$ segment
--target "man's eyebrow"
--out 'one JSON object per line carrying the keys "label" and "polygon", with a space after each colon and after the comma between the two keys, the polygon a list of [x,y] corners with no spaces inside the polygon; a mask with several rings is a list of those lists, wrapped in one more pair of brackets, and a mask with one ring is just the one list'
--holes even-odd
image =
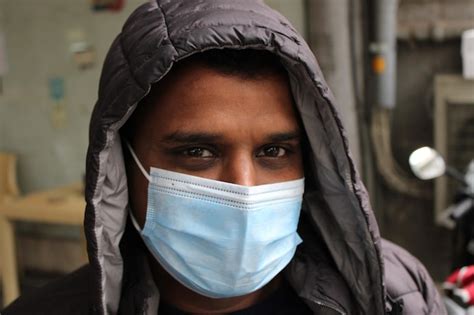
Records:
{"label": "man's eyebrow", "polygon": [[170,134],[163,137],[163,142],[174,143],[201,143],[212,142],[216,141],[222,137],[216,134],[197,132],[196,133],[192,132],[175,132]]}
{"label": "man's eyebrow", "polygon": [[[195,132],[175,132],[168,135],[166,135],[162,138],[162,142],[169,143],[204,143],[215,142],[223,138],[221,135],[211,133]],[[300,140],[301,136],[299,131],[292,131],[288,132],[283,132],[275,133],[271,134],[266,137],[266,141],[271,142],[281,142],[295,140]]]}
{"label": "man's eyebrow", "polygon": [[298,131],[289,131],[291,132],[286,132],[276,133],[269,135],[267,138],[269,142],[281,142],[293,140],[300,140],[301,136],[300,132]]}

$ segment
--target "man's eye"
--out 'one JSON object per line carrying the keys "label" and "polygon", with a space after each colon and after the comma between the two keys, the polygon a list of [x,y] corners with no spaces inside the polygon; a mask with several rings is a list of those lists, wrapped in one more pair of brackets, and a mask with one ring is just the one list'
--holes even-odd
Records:
{"label": "man's eye", "polygon": [[194,147],[195,148],[190,148],[183,151],[184,155],[195,158],[209,158],[214,157],[214,154],[209,150],[204,148]]}
{"label": "man's eye", "polygon": [[257,155],[257,157],[269,157],[276,158],[285,156],[287,154],[287,150],[285,148],[277,146],[270,146],[262,149]]}

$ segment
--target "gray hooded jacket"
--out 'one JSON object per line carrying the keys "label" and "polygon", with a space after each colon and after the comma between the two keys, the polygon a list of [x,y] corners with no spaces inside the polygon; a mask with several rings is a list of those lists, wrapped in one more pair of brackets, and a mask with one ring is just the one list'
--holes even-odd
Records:
{"label": "gray hooded jacket", "polygon": [[310,174],[305,174],[307,181],[314,183],[306,188],[299,232],[304,241],[285,271],[286,278],[301,299],[317,314],[446,314],[440,298],[425,268],[409,254],[395,245],[381,239],[366,191],[355,168],[333,97],[325,81],[315,58],[305,42],[285,18],[257,0],[154,0],[141,6],[131,15],[112,45],[105,61],[100,82],[98,100],[92,115],[87,159],[86,210],[85,226],[90,264],[65,278],[32,295],[22,297],[5,310],[3,314],[157,314],[159,294],[150,279],[139,243],[127,222],[128,190],[119,131],[139,103],[150,90],[150,86],[166,75],[176,61],[206,50],[223,48],[267,50],[279,56],[289,75],[293,96],[310,145]]}

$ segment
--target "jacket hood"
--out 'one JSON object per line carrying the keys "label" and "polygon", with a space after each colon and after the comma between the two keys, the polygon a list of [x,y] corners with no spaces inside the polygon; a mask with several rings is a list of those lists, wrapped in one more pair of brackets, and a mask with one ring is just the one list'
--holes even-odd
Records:
{"label": "jacket hood", "polygon": [[[119,131],[140,102],[148,93],[152,84],[161,80],[177,61],[204,50],[225,48],[240,49],[250,48],[270,51],[280,58],[289,75],[293,96],[311,148],[309,160],[310,168],[305,176],[314,183],[306,188],[304,196],[304,219],[309,231],[304,239],[305,248],[311,248],[311,234],[316,235],[324,244],[335,267],[348,287],[359,312],[365,314],[384,314],[384,285],[379,233],[366,191],[360,180],[349,151],[344,129],[337,113],[335,101],[325,81],[315,58],[306,43],[285,18],[259,1],[251,0],[178,1],[174,0],[156,0],[143,4],[131,15],[114,41],[106,58],[100,81],[98,98],[91,119],[86,171],[86,202],[85,231],[87,236],[89,259],[94,272],[95,304],[100,314],[113,314],[117,312],[121,293],[123,261],[119,247],[126,226],[128,197],[127,183]],[[303,277],[308,268],[307,256],[296,255],[289,267],[289,281],[301,297],[310,302],[314,284]]]}

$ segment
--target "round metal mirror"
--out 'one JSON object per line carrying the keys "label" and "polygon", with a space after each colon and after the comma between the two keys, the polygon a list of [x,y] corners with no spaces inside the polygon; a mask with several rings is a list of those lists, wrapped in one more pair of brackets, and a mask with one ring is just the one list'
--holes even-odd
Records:
{"label": "round metal mirror", "polygon": [[432,179],[443,175],[446,171],[446,166],[445,162],[443,158],[437,151],[432,148],[428,147],[422,147],[412,152],[409,158],[409,163],[412,170],[415,175],[419,178],[425,180]]}

